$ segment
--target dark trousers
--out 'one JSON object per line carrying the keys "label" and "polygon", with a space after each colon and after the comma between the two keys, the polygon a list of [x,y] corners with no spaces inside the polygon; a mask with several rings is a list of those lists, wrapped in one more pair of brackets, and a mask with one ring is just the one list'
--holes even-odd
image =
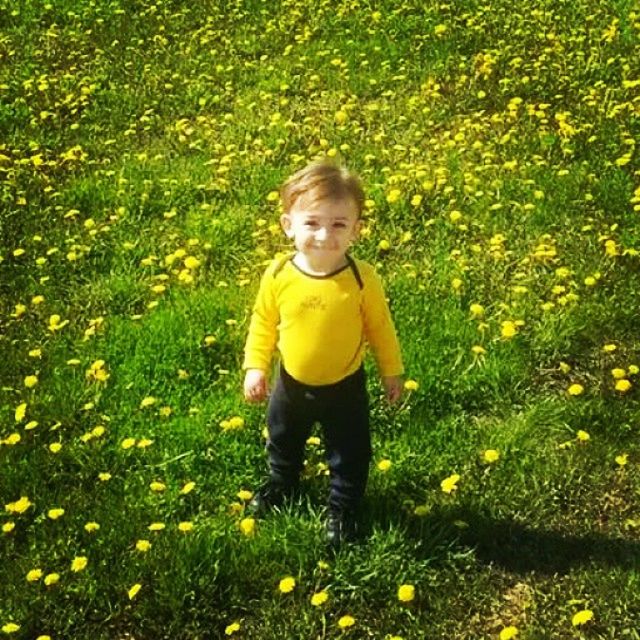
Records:
{"label": "dark trousers", "polygon": [[269,435],[267,443],[272,481],[290,487],[297,487],[303,466],[305,444],[315,422],[319,422],[323,430],[326,455],[330,473],[330,486],[329,507],[337,509],[355,510],[361,500],[365,490],[372,453],[369,423],[369,411],[365,375],[363,367],[348,377],[334,384],[319,386],[306,385],[293,379],[281,365],[280,372],[270,398],[267,418]]}

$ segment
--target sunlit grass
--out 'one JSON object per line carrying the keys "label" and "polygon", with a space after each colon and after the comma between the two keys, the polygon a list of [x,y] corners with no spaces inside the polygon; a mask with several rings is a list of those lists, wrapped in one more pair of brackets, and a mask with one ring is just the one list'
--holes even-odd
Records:
{"label": "sunlit grass", "polygon": [[[539,0],[522,9],[509,3],[339,2],[224,3],[51,1],[45,4],[0,2],[0,549],[0,631],[15,638],[368,638],[638,638],[640,543],[638,409],[640,346],[637,333],[640,172],[637,162],[640,10],[630,2],[568,4]],[[287,176],[315,156],[336,157],[361,174],[367,193],[364,231],[354,253],[376,264],[386,286],[411,382],[399,407],[386,407],[369,361],[375,455],[364,513],[367,541],[332,558],[323,546],[323,509],[327,487],[322,442],[310,441],[300,504],[262,521],[246,522],[243,508],[265,472],[263,408],[242,403],[240,363],[250,308],[264,264],[287,244],[277,224],[279,212],[273,193]]]}

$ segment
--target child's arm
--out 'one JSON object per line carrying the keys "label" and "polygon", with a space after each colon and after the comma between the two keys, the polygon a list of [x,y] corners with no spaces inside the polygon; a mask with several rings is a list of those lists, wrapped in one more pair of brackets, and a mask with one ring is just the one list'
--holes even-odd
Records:
{"label": "child's arm", "polygon": [[364,290],[364,302],[363,307],[365,336],[374,354],[388,402],[393,403],[400,399],[403,389],[403,381],[402,377],[403,369],[400,347],[388,305],[386,301],[381,280],[372,269],[367,278]]}
{"label": "child's arm", "polygon": [[266,373],[269,369],[272,356],[277,340],[277,326],[279,318],[274,289],[274,279],[272,269],[268,268],[263,275],[252,313],[247,339],[245,345],[245,353],[243,367],[246,371],[244,383],[244,398],[251,402],[259,402],[265,399],[269,392]]}

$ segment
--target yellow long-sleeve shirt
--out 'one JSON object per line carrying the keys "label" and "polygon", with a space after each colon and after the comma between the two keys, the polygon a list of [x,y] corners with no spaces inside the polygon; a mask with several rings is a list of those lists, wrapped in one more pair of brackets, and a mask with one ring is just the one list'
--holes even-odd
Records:
{"label": "yellow long-sleeve shirt", "polygon": [[297,380],[308,385],[320,385],[333,384],[353,373],[360,367],[368,343],[373,353],[381,376],[396,376],[403,372],[400,348],[380,279],[371,265],[363,261],[353,259],[363,284],[361,289],[352,268],[348,265],[332,275],[314,276],[303,272],[290,260],[275,259],[268,267],[263,276],[254,306],[245,348],[244,369],[256,368],[267,372],[275,347],[279,350],[285,370]]}

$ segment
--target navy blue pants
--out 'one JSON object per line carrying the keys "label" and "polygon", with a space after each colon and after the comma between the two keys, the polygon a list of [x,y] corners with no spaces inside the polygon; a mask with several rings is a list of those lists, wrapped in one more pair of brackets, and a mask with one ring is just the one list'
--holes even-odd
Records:
{"label": "navy blue pants", "polygon": [[282,366],[269,401],[267,420],[268,424],[268,437],[267,446],[272,481],[293,488],[297,487],[303,466],[305,445],[314,424],[319,422],[323,431],[327,462],[330,473],[329,507],[339,509],[356,509],[365,491],[372,452],[369,422],[369,409],[365,375],[363,366],[353,374],[335,384],[318,386],[307,385],[293,379]]}

